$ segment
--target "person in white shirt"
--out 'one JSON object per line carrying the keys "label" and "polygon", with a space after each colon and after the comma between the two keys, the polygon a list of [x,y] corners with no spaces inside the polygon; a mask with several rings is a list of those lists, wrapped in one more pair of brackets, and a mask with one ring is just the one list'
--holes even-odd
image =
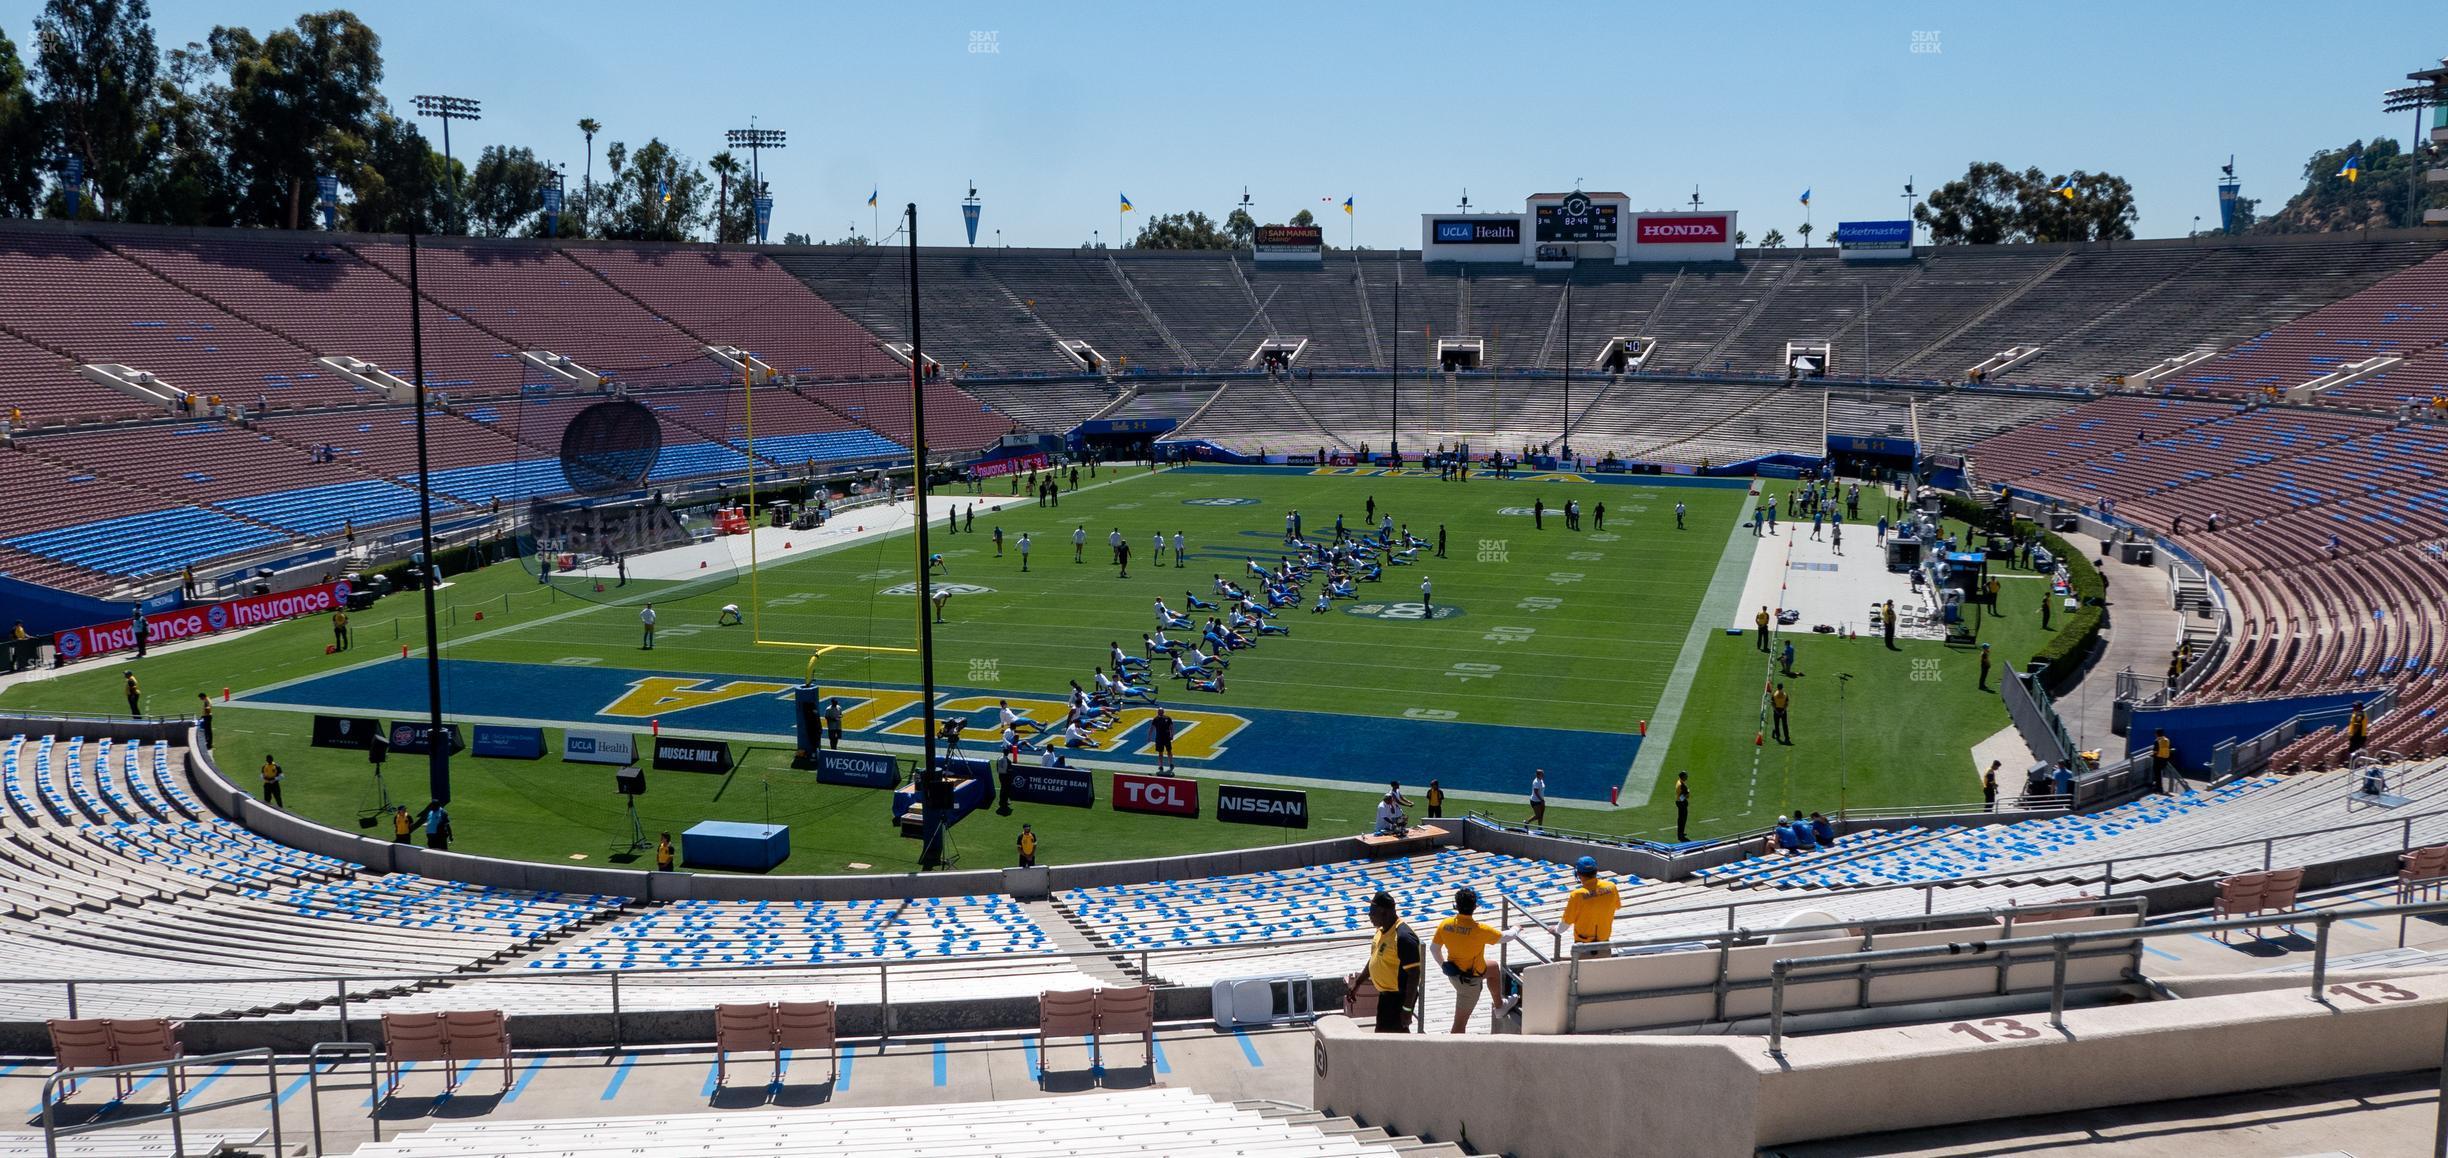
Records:
{"label": "person in white shirt", "polygon": [[998,722],[1004,730],[1016,733],[1017,725],[1028,724],[1040,733],[1049,730],[1047,726],[1013,710],[1007,701],[998,701],[999,708]]}
{"label": "person in white shirt", "polygon": [[1177,569],[1184,567],[1183,555],[1185,538],[1183,531],[1177,530],[1172,537],[1172,549]]}
{"label": "person in white shirt", "polygon": [[1068,746],[1076,748],[1095,748],[1096,744],[1093,738],[1079,721],[1075,720],[1065,729],[1065,741]]}
{"label": "person in white shirt", "polygon": [[1424,611],[1424,618],[1433,618],[1433,589],[1431,580],[1424,577],[1421,582],[1420,587],[1421,599]]}
{"label": "person in white shirt", "polygon": [[651,603],[643,605],[639,616],[643,631],[642,650],[652,650],[655,645],[655,630],[657,615]]}
{"label": "person in white shirt", "polygon": [[1407,820],[1400,806],[1391,794],[1382,799],[1377,811],[1375,831],[1377,835],[1401,836],[1407,827]]}
{"label": "person in white shirt", "polygon": [[1084,545],[1086,538],[1084,525],[1075,527],[1073,538],[1075,555],[1075,564],[1084,562]]}
{"label": "person in white shirt", "polygon": [[740,607],[735,603],[726,603],[718,613],[716,626],[724,626],[739,625],[744,623]]}
{"label": "person in white shirt", "polygon": [[1025,531],[1020,533],[1016,541],[1016,546],[1024,574],[1029,570],[1029,559],[1031,547],[1030,535]]}
{"label": "person in white shirt", "polygon": [[1151,558],[1155,565],[1161,565],[1166,547],[1165,535],[1160,531],[1154,534],[1153,552]]}
{"label": "person in white shirt", "polygon": [[1124,541],[1120,531],[1116,528],[1109,533],[1109,545],[1112,549],[1114,563],[1120,563],[1122,547]]}

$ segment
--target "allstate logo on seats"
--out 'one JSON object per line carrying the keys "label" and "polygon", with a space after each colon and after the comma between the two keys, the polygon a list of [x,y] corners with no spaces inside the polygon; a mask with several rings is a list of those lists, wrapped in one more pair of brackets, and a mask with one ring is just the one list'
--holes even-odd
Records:
{"label": "allstate logo on seats", "polygon": [[[956,595],[974,595],[990,593],[995,589],[989,587],[955,582],[938,582],[931,585],[931,590],[936,593]],[[880,594],[891,596],[909,596],[917,594],[917,585],[913,583],[904,583],[883,589]]]}
{"label": "allstate logo on seats", "polygon": [[1436,604],[1431,615],[1426,606],[1418,602],[1361,602],[1343,608],[1346,614],[1374,618],[1400,620],[1445,620],[1461,616],[1464,612],[1461,608],[1445,604]]}
{"label": "allstate logo on seats", "polygon": [[1261,500],[1251,497],[1203,497],[1182,500],[1184,505],[1190,505],[1212,507],[1233,507],[1258,505]]}

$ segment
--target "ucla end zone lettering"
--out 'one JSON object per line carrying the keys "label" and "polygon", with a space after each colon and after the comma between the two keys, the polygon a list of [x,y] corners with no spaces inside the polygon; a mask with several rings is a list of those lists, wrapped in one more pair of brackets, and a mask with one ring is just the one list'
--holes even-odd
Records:
{"label": "ucla end zone lettering", "polygon": [[[1639,752],[1641,737],[1630,733],[1513,726],[1462,719],[1370,715],[1309,708],[1221,707],[1212,698],[1164,705],[1175,724],[1173,755],[1185,771],[1245,773],[1280,780],[1381,789],[1388,780],[1414,778],[1425,758],[1455,769],[1443,778],[1449,791],[1519,793],[1517,767],[1527,764],[1549,768],[1549,792],[1557,799],[1605,800]],[[648,756],[641,741],[651,721],[671,731],[796,747],[800,684],[792,680],[454,659],[442,661],[454,711],[469,713],[469,722],[566,727],[561,758],[572,763],[627,764]],[[338,716],[410,716],[425,709],[422,661],[388,659],[235,697],[242,706]],[[824,703],[840,700],[843,737],[859,748],[907,758],[923,746],[922,695],[914,686],[844,682],[819,686]],[[937,717],[966,719],[972,735],[990,735],[1002,705],[1041,722],[1064,718],[1064,698],[978,688],[938,688]],[[1074,759],[1128,771],[1154,770],[1153,707],[1134,705],[1095,735],[1095,746],[1072,751]],[[1334,761],[1319,760],[1314,738],[1327,733],[1348,741]]]}

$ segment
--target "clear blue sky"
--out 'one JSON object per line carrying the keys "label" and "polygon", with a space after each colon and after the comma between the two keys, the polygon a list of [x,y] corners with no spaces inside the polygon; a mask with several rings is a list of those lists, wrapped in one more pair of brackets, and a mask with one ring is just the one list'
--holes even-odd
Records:
{"label": "clear blue sky", "polygon": [[[1323,199],[1357,198],[1357,239],[1378,247],[1418,244],[1418,213],[1452,207],[1465,185],[1475,206],[1518,209],[1525,194],[1571,187],[1626,191],[1639,207],[1677,207],[1698,184],[1706,206],[1739,208],[1751,237],[1802,222],[1798,193],[1812,187],[1814,223],[1896,216],[1907,174],[1925,191],[1977,160],[2120,173],[2135,183],[2143,237],[2184,234],[2197,214],[2214,222],[2217,167],[2235,153],[2248,194],[2273,207],[2298,188],[2307,154],[2360,137],[2407,135],[2411,116],[2382,117],[2377,94],[2448,50],[2433,3],[2247,2],[1506,4],[1284,3],[853,3],[381,0],[351,6],[382,36],[389,97],[444,92],[483,99],[486,119],[453,135],[455,154],[509,142],[582,168],[581,115],[604,122],[596,144],[660,136],[698,161],[721,147],[721,130],[756,123],[789,131],[789,149],[766,160],[777,199],[775,227],[829,239],[870,223],[867,194],[879,186],[885,214],[915,199],[927,243],[958,243],[958,200],[973,178],[985,202],[982,242],[1067,246],[1115,229],[1116,194],[1127,192],[1143,215],[1197,208],[1221,217],[1247,185],[1265,222],[1316,209],[1340,244],[1345,222]],[[216,21],[267,30],[308,7],[265,0],[155,0],[156,32],[165,47],[200,38]],[[3,0],[9,34],[24,43],[35,0]],[[1913,52],[1915,32],[1935,33],[1936,52]]]}

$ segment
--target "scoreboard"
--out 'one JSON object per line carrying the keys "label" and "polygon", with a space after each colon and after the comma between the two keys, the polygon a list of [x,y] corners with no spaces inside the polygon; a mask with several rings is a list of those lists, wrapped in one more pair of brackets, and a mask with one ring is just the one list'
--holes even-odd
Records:
{"label": "scoreboard", "polygon": [[1596,204],[1582,194],[1574,193],[1559,203],[1535,205],[1535,239],[1540,242],[1613,242],[1617,240],[1619,223],[1618,206],[1611,204]]}

